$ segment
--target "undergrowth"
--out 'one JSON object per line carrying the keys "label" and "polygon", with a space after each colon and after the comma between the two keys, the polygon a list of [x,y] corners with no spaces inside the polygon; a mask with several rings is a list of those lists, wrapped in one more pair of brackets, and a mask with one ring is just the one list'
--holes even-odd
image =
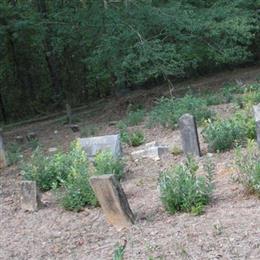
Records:
{"label": "undergrowth", "polygon": [[205,205],[207,205],[211,198],[213,187],[212,179],[214,170],[214,165],[209,160],[205,165],[206,176],[197,176],[196,173],[198,169],[198,165],[195,160],[189,157],[184,164],[180,164],[162,173],[159,180],[160,187],[161,199],[167,211],[173,214],[178,211],[185,212],[191,212],[197,215],[203,213]]}

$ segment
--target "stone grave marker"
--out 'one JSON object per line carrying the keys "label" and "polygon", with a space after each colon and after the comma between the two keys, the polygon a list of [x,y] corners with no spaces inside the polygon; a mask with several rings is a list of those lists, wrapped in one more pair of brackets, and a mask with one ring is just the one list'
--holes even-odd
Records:
{"label": "stone grave marker", "polygon": [[116,134],[118,135],[111,135],[95,137],[83,138],[79,138],[79,141],[84,150],[87,154],[87,156],[91,159],[93,159],[98,152],[103,151],[107,151],[105,150],[111,151],[114,157],[117,158],[122,156],[122,150],[120,140],[120,135]]}
{"label": "stone grave marker", "polygon": [[5,168],[7,165],[7,160],[5,154],[4,144],[2,132],[2,129],[0,129],[0,169],[3,168]]}
{"label": "stone grave marker", "polygon": [[186,155],[191,154],[189,155],[201,156],[200,146],[199,141],[198,135],[196,122],[194,116],[193,116],[189,114],[184,114],[179,120],[179,124],[181,135],[183,150]]}
{"label": "stone grave marker", "polygon": [[36,211],[38,210],[41,203],[40,200],[40,195],[35,181],[22,181],[21,184],[21,208],[25,211]]}
{"label": "stone grave marker", "polygon": [[256,124],[257,141],[258,146],[260,146],[260,104],[259,104],[255,106],[253,106],[253,110]]}
{"label": "stone grave marker", "polygon": [[134,216],[129,206],[128,201],[124,192],[120,184],[116,179],[114,175],[110,174],[108,175],[94,176],[90,178],[90,183],[94,191],[103,211],[106,218],[109,223],[113,225],[119,230],[130,227],[134,222]]}

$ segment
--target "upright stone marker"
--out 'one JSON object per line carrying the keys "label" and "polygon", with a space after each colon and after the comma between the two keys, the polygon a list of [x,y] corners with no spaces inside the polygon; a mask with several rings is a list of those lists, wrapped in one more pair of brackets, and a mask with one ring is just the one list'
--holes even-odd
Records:
{"label": "upright stone marker", "polygon": [[98,152],[103,151],[107,151],[105,150],[111,151],[114,157],[117,158],[122,156],[122,152],[120,140],[120,136],[118,135],[106,135],[108,136],[104,136],[85,138],[79,138],[79,141],[84,150],[87,154],[87,156],[91,159],[93,159]]}
{"label": "upright stone marker", "polygon": [[40,196],[38,192],[37,186],[35,181],[22,181],[21,184],[21,208],[25,211],[36,211],[38,210],[41,203],[40,200]]}
{"label": "upright stone marker", "polygon": [[201,156],[201,153],[200,148],[198,135],[196,123],[194,116],[193,116],[189,114],[184,114],[179,120],[179,124],[181,135],[183,149],[184,153],[188,155],[188,154],[197,156]]}
{"label": "upright stone marker", "polygon": [[260,104],[259,104],[255,106],[253,106],[254,115],[256,124],[257,142],[260,147]]}
{"label": "upright stone marker", "polygon": [[114,175],[103,175],[101,176],[94,176],[90,178],[90,183],[96,195],[99,202],[108,222],[115,226],[119,230],[126,228],[130,226],[134,223],[134,216],[129,206],[128,201],[124,192],[119,182],[115,179]]}
{"label": "upright stone marker", "polygon": [[3,168],[5,168],[7,166],[7,162],[5,154],[4,145],[2,133],[2,129],[0,129],[0,169]]}

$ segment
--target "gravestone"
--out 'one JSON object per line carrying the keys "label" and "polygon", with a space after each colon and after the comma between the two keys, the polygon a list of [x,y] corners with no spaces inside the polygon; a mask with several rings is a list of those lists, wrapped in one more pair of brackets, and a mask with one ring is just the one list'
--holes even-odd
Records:
{"label": "gravestone", "polygon": [[5,168],[7,166],[7,162],[5,154],[4,144],[3,140],[2,129],[0,129],[0,169],[3,168]]}
{"label": "gravestone", "polygon": [[114,157],[117,158],[122,156],[122,150],[120,140],[120,135],[116,134],[118,135],[111,135],[95,137],[83,138],[79,138],[79,141],[84,150],[89,158],[92,159],[95,157],[98,152],[103,151],[111,151]]}
{"label": "gravestone", "polygon": [[21,208],[25,211],[36,211],[39,209],[40,203],[40,196],[38,192],[37,186],[35,181],[22,181],[21,184]]}
{"label": "gravestone", "polygon": [[120,184],[113,175],[109,174],[109,175],[94,176],[90,178],[90,183],[94,191],[103,211],[106,218],[109,223],[113,225],[119,230],[126,228],[130,226],[134,223],[134,216],[129,206],[128,201],[124,192]]}
{"label": "gravestone", "polygon": [[255,106],[253,106],[253,110],[256,124],[256,129],[257,139],[257,143],[260,147],[260,104],[259,104]]}
{"label": "gravestone", "polygon": [[179,120],[179,124],[181,135],[183,150],[186,155],[190,155],[201,156],[200,146],[199,141],[198,135],[196,122],[194,116],[193,116],[189,114],[184,114]]}

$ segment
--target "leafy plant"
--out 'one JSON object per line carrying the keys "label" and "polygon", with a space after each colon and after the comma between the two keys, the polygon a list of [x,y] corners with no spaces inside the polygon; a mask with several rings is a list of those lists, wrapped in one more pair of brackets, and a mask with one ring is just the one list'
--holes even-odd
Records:
{"label": "leafy plant", "polygon": [[141,130],[132,131],[128,131],[127,127],[126,123],[125,125],[122,121],[118,124],[118,128],[120,129],[120,138],[123,143],[126,143],[131,146],[138,146],[144,143],[145,139],[143,132],[139,131]]}
{"label": "leafy plant", "polygon": [[159,180],[161,199],[167,211],[171,213],[174,213],[178,211],[189,212],[196,214],[201,214],[203,211],[205,206],[209,203],[211,196],[213,188],[212,177],[214,169],[213,164],[206,167],[207,172],[207,176],[197,176],[196,172],[198,169],[198,165],[193,159],[189,157],[186,162],[186,163],[178,165],[162,173]]}
{"label": "leafy plant", "polygon": [[254,193],[256,193],[260,198],[260,156],[257,145],[253,141],[249,141],[247,147],[246,152],[242,152],[241,148],[237,148],[236,151],[235,161],[238,172],[236,177],[236,181],[242,184],[249,192]]}
{"label": "leafy plant", "polygon": [[95,175],[114,174],[117,179],[119,180],[123,177],[124,173],[124,166],[122,160],[117,158],[114,158],[113,154],[109,151],[102,151],[96,155],[94,162],[95,169],[94,173]]}
{"label": "leafy plant", "polygon": [[133,126],[137,125],[143,121],[145,113],[144,114],[144,110],[139,109],[137,110],[128,112],[126,119],[124,120],[125,124],[129,126]]}
{"label": "leafy plant", "polygon": [[197,121],[200,122],[211,117],[212,113],[207,107],[206,101],[202,98],[194,97],[190,95],[186,95],[185,97],[181,98],[161,98],[153,109],[150,114],[150,119],[151,125],[160,124],[165,127],[168,127],[173,129],[177,128],[178,121],[181,116],[186,113],[189,113],[196,117]]}
{"label": "leafy plant", "polygon": [[16,143],[10,143],[7,147],[7,160],[9,165],[13,165],[18,163],[23,157],[22,153],[22,149],[20,145]]}
{"label": "leafy plant", "polygon": [[123,260],[124,258],[125,249],[125,245],[117,245],[115,250],[114,251],[113,256],[113,260]]}
{"label": "leafy plant", "polygon": [[247,138],[252,139],[256,139],[256,128],[255,123],[252,117],[248,111],[244,110],[240,110],[232,117],[228,119],[223,119],[225,120],[218,119],[214,121],[208,120],[207,125],[203,131],[203,135],[205,140],[208,144],[210,151],[225,151],[234,147],[239,144],[244,144]]}

